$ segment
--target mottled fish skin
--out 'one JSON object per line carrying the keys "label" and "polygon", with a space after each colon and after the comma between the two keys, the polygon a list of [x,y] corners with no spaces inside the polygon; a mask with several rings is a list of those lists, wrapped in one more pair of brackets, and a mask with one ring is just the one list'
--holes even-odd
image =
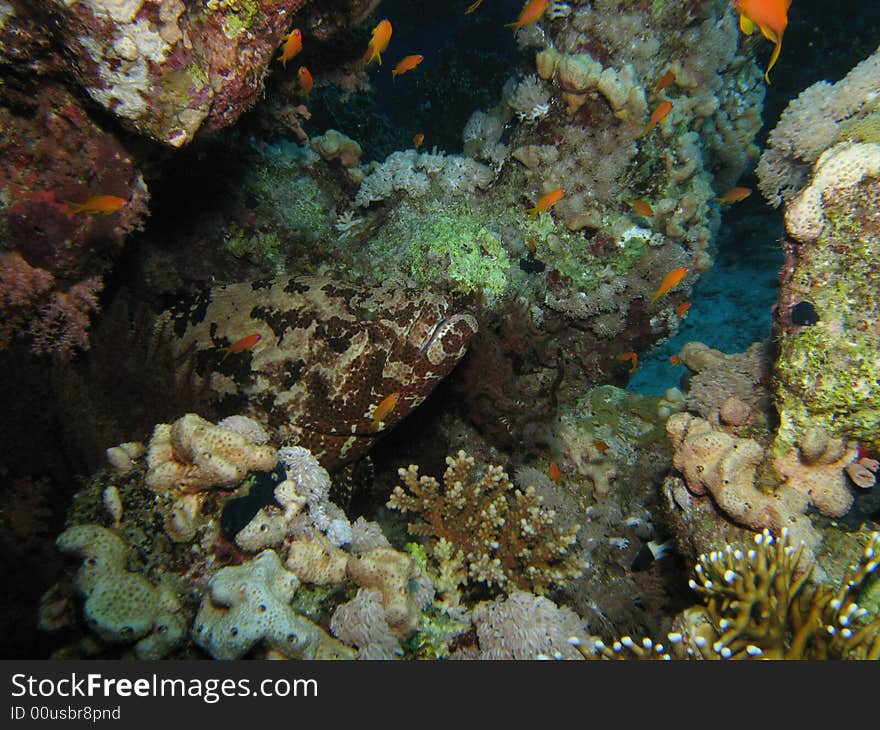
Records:
{"label": "mottled fish skin", "polygon": [[[453,312],[445,297],[388,283],[370,289],[319,277],[296,277],[222,285],[201,293],[196,300],[163,314],[163,319],[174,327],[179,355],[193,354],[197,374],[208,381],[223,414],[247,413],[268,427],[278,444],[299,444],[310,450],[332,472],[363,455],[377,438],[416,408],[460,360],[479,325],[471,314]],[[384,428],[377,433],[372,417],[376,407],[389,393],[401,393],[395,409],[384,419]],[[231,344],[257,332],[262,339],[251,349],[222,358]]]}

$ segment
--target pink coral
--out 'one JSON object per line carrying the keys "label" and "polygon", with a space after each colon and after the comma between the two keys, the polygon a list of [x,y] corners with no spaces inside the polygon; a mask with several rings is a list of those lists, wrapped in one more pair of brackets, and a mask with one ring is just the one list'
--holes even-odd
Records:
{"label": "pink coral", "polygon": [[0,349],[5,348],[13,336],[25,329],[34,308],[44,294],[53,287],[54,276],[48,271],[30,266],[18,253],[0,253]]}
{"label": "pink coral", "polygon": [[72,286],[65,292],[53,292],[48,302],[39,308],[37,316],[31,323],[30,331],[33,336],[32,350],[36,353],[55,353],[68,356],[74,348],[89,349],[88,331],[90,313],[99,309],[98,295],[103,288],[103,282],[100,277],[91,277]]}

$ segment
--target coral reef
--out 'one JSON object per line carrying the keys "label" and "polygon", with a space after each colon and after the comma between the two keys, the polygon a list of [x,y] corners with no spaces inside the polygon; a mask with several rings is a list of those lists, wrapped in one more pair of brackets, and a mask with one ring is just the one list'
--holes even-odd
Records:
{"label": "coral reef", "polygon": [[259,644],[276,656],[300,659],[343,659],[352,657],[353,652],[306,618],[295,613],[289,605],[299,585],[298,576],[283,569],[277,553],[266,549],[245,565],[224,567],[213,576],[194,623],[193,640],[215,659],[239,659]]}
{"label": "coral reef", "polygon": [[[181,608],[173,590],[164,585],[154,586],[142,574],[126,570],[128,546],[124,540],[109,530],[98,525],[79,525],[68,529],[55,540],[59,551],[84,559],[75,578],[76,591],[85,598],[82,610],[85,620],[89,627],[102,641],[110,643],[135,643],[134,652],[138,659],[160,659],[185,640],[186,627],[179,615]],[[52,613],[48,611],[41,621],[49,621]]]}
{"label": "coral reef", "polygon": [[[147,449],[148,470],[144,481],[150,489],[162,493],[190,493],[220,487],[231,487],[241,482],[248,472],[272,470],[277,462],[277,451],[274,447],[262,445],[250,437],[222,424],[215,425],[190,412],[171,424],[160,424],[155,427]],[[249,428],[261,429],[254,422]]]}
{"label": "coral reef", "polygon": [[738,426],[750,421],[756,426],[769,424],[771,406],[765,385],[769,383],[772,358],[765,343],[754,343],[746,352],[726,354],[698,342],[688,342],[679,352],[680,361],[693,373],[689,379],[685,401],[688,410],[708,419],[715,412],[722,422],[739,421]]}
{"label": "coral reef", "polygon": [[584,658],[695,659],[822,659],[875,660],[880,658],[880,616],[857,603],[859,592],[869,581],[878,565],[877,555],[880,550],[880,532],[869,535],[858,562],[848,568],[839,584],[832,587],[811,582],[811,565],[801,569],[803,547],[793,547],[785,530],[777,540],[767,530],[755,535],[752,545],[729,545],[700,556],[690,585],[703,599],[703,603],[682,612],[676,620],[675,630],[667,635],[668,646],[647,638],[637,642],[627,635],[607,647],[603,642],[576,645]]}
{"label": "coral reef", "polygon": [[289,25],[289,16],[305,4],[305,0],[241,0],[211,3],[188,9],[182,0],[129,0],[107,4],[93,1],[71,4],[58,1],[50,3],[52,11],[58,15],[58,40],[68,49],[75,77],[92,99],[137,132],[174,148],[188,144],[200,129],[211,131],[230,125],[260,96],[264,74]]}
{"label": "coral reef", "polygon": [[756,170],[761,191],[767,200],[775,207],[793,198],[806,181],[810,170],[824,152],[840,142],[880,142],[877,95],[880,89],[880,48],[875,53],[857,65],[841,80],[833,84],[821,80],[805,90],[787,106],[779,121],[768,137],[766,150],[762,154]]}
{"label": "coral reef", "polygon": [[[463,355],[478,325],[472,314],[454,312],[446,298],[423,291],[407,290],[392,281],[369,289],[323,278],[284,278],[218,286],[164,316],[179,335],[178,352],[193,354],[197,372],[216,394],[220,411],[245,412],[266,426],[276,441],[303,445],[332,471],[366,452],[379,436],[423,402],[435,385],[448,374]],[[262,336],[253,347],[231,355],[226,348],[253,333]],[[373,417],[382,401],[397,393],[396,405],[377,422]]]}
{"label": "coral reef", "polygon": [[553,586],[579,575],[583,569],[570,550],[576,539],[577,529],[562,532],[555,524],[555,512],[543,508],[533,488],[517,490],[501,467],[490,465],[482,476],[473,475],[474,459],[460,450],[455,457],[448,457],[443,490],[436,478],[418,475],[418,467],[413,465],[399,471],[406,488],[397,486],[387,504],[392,509],[417,515],[420,521],[409,524],[409,533],[427,538],[426,549],[441,577],[437,587],[453,604],[460,586],[474,581],[505,589],[510,585],[544,594]]}
{"label": "coral reef", "polygon": [[[566,659],[576,659],[580,658],[571,641],[573,637],[589,645],[589,640],[584,632],[583,621],[570,609],[558,606],[548,598],[514,590],[508,597],[499,597],[493,601],[480,603],[471,611],[479,645],[479,655],[474,657],[485,660],[531,660],[543,658]],[[453,654],[453,658],[465,658],[463,651],[459,656]]]}
{"label": "coral reef", "polygon": [[[127,234],[141,227],[147,213],[148,192],[134,159],[120,143],[88,117],[79,100],[57,83],[33,89],[17,80],[4,85],[0,95],[0,240],[0,313],[5,324],[0,328],[0,347],[6,347],[12,335],[31,338],[33,352],[69,355],[75,348],[88,349],[89,315],[97,309],[97,295],[103,287],[102,277],[121,248]],[[114,195],[126,201],[122,208],[105,216],[75,211],[71,204],[83,204],[98,195]]]}
{"label": "coral reef", "polygon": [[[876,295],[880,280],[875,264],[880,246],[880,143],[842,143],[820,155],[808,185],[786,204],[785,218],[788,237],[783,244],[787,259],[780,276],[782,286],[775,319],[779,340],[779,354],[775,366],[776,399],[781,421],[777,447],[779,451],[800,438],[808,428],[819,427],[840,438],[855,439],[872,451],[880,450],[880,409],[877,404],[880,370],[876,355],[880,348],[880,308]],[[812,314],[806,318],[798,313],[806,309]]]}

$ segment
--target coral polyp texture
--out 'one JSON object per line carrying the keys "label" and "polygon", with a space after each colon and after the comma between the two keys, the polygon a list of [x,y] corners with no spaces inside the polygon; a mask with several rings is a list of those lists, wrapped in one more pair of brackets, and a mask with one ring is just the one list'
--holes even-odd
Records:
{"label": "coral polyp texture", "polygon": [[195,642],[216,659],[239,659],[260,643],[272,655],[285,658],[308,659],[344,659],[353,657],[353,652],[306,618],[296,613],[289,605],[299,587],[299,581],[296,575],[284,569],[277,554],[268,549],[243,566],[228,566],[215,573],[194,622],[193,635]]}
{"label": "coral polyp texture", "polygon": [[880,618],[875,610],[858,605],[859,591],[874,579],[880,552],[880,533],[873,533],[868,538],[858,562],[848,567],[841,581],[833,587],[811,581],[811,565],[801,569],[802,547],[793,547],[785,530],[776,539],[767,530],[754,535],[753,544],[730,545],[700,556],[690,586],[703,599],[703,604],[689,608],[678,616],[665,644],[648,639],[638,640],[626,635],[608,646],[601,642],[578,646],[585,658],[694,659],[804,659],[875,660],[880,658]]}
{"label": "coral polyp texture", "polygon": [[481,476],[473,474],[475,460],[460,450],[455,457],[448,457],[442,487],[434,477],[418,475],[418,467],[413,465],[399,471],[405,487],[396,486],[387,507],[417,516],[420,520],[409,524],[410,533],[427,539],[427,549],[441,577],[439,589],[453,596],[460,586],[473,581],[503,588],[510,586],[541,593],[583,572],[572,550],[578,529],[562,530],[555,523],[555,512],[543,507],[533,488],[517,489],[500,466],[490,465]]}
{"label": "coral polyp texture", "polygon": [[[217,396],[220,409],[246,413],[264,425],[278,442],[298,444],[308,449],[331,471],[360,456],[385,432],[418,406],[460,360],[478,326],[472,314],[454,311],[446,297],[402,287],[393,282],[370,288],[316,277],[253,281],[216,287],[167,315],[179,336],[179,353],[193,352],[197,372]],[[231,353],[230,346],[256,334],[260,337],[251,347]],[[380,408],[389,397],[393,406]]]}
{"label": "coral polyp texture", "polygon": [[141,574],[126,569],[128,548],[124,540],[109,530],[98,525],[79,525],[68,529],[57,538],[56,545],[61,552],[78,556],[84,560],[75,579],[76,590],[84,598],[83,613],[86,622],[99,638],[108,643],[135,643],[134,650],[138,659],[160,659],[185,640],[186,628],[180,616],[181,607],[173,590],[166,586],[155,586]]}
{"label": "coral polyp texture", "polygon": [[682,348],[682,361],[696,372],[685,401],[693,412],[673,413],[665,423],[674,450],[672,462],[682,477],[668,476],[664,486],[668,515],[682,547],[700,552],[711,550],[720,532],[731,541],[742,529],[767,530],[778,536],[786,528],[795,547],[803,546],[802,568],[815,557],[818,561],[813,575],[824,580],[826,567],[833,573],[839,568],[827,559],[827,542],[840,539],[816,513],[832,519],[860,520],[860,510],[853,510],[855,503],[875,484],[874,461],[863,457],[859,443],[824,426],[821,419],[805,420],[799,428],[786,431],[786,401],[777,397],[774,404],[781,408],[781,423],[776,424],[771,409],[770,352],[762,345],[753,346],[747,355],[726,355],[694,342]]}
{"label": "coral polyp texture", "polygon": [[271,471],[277,463],[277,451],[274,447],[258,444],[253,439],[231,428],[213,424],[195,414],[187,414],[173,423],[157,425],[148,446],[146,484],[150,489],[162,493],[184,493],[237,485],[251,471]]}
{"label": "coral polyp texture", "polygon": [[840,142],[880,142],[880,110],[877,99],[880,92],[880,49],[857,65],[841,80],[833,84],[821,80],[805,90],[787,106],[775,128],[769,134],[767,148],[762,154],[756,169],[761,191],[770,203],[776,206],[793,198],[809,178],[810,170],[822,154]]}

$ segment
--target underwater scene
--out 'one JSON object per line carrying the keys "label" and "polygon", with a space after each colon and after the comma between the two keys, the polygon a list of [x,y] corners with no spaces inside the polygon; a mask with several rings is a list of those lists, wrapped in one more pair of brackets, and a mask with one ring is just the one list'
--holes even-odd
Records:
{"label": "underwater scene", "polygon": [[7,659],[706,659],[879,659],[880,644],[880,2],[773,0],[0,0],[0,375],[4,404],[0,433],[1,657]]}

